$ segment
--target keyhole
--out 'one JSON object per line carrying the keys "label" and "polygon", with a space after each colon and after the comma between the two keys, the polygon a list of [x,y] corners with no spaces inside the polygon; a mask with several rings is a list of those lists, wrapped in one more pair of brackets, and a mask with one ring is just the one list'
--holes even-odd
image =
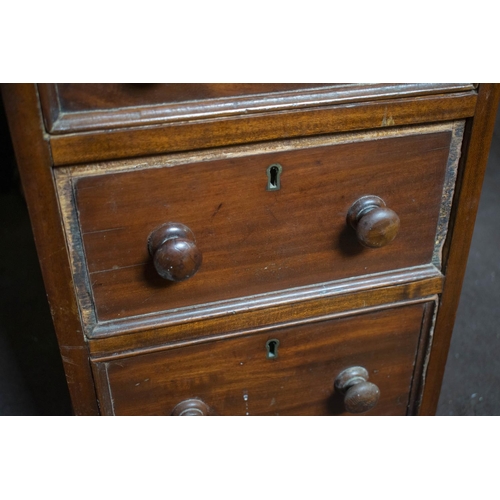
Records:
{"label": "keyhole", "polygon": [[267,341],[266,345],[267,351],[267,358],[270,359],[276,359],[278,356],[278,352],[279,340],[275,339],[272,339]]}
{"label": "keyhole", "polygon": [[267,175],[268,179],[267,190],[270,191],[275,190],[279,190],[281,186],[280,185],[280,177],[282,170],[282,166],[279,164],[271,164],[267,169]]}

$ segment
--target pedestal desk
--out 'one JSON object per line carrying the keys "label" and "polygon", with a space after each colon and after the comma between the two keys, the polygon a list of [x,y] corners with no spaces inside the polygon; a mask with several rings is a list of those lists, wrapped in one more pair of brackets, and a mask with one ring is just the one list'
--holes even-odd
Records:
{"label": "pedestal desk", "polygon": [[427,415],[435,412],[485,169],[500,90],[496,84],[20,84],[1,87],[75,415]]}

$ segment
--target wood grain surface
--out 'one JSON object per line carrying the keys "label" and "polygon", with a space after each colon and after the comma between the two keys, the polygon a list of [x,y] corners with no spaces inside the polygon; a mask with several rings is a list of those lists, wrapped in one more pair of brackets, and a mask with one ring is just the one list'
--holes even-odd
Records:
{"label": "wood grain surface", "polygon": [[[450,131],[321,147],[183,165],[169,168],[158,168],[80,178],[76,182],[76,199],[92,290],[98,319],[104,321],[217,301],[430,263],[432,255],[450,143]],[[184,282],[171,284],[157,275],[147,249],[148,236],[156,227],[168,222],[183,223],[193,231],[204,261],[196,275]],[[400,218],[401,227],[395,240],[383,248],[366,249],[358,242],[354,230],[345,222],[348,209],[357,199],[368,194],[379,195]],[[279,162],[283,167],[280,191],[267,191],[267,166]]]}
{"label": "wood grain surface", "polygon": [[383,279],[374,278],[342,284],[336,289],[339,282],[324,287],[314,286],[312,296],[294,290],[283,293],[265,295],[262,301],[254,297],[238,300],[237,304],[216,304],[202,309],[201,313],[196,309],[178,312],[173,318],[163,314],[128,318],[123,321],[99,323],[89,334],[89,348],[92,356],[103,358],[127,357],[131,352],[150,352],[160,348],[169,348],[173,345],[190,345],[210,339],[222,340],[240,335],[241,331],[256,333],[273,329],[276,325],[289,326],[323,320],[362,314],[375,309],[400,307],[409,302],[435,300],[437,294],[442,291],[443,276],[436,270],[412,268],[397,276],[391,273]]}
{"label": "wood grain surface", "polygon": [[53,135],[49,137],[55,166],[86,163],[90,162],[162,154],[170,152],[187,151],[289,138],[305,137],[351,131],[440,122],[463,119],[473,115],[477,97],[474,91],[455,93],[398,98],[394,95],[389,98],[357,103],[302,107],[298,106],[283,110],[264,110],[258,113],[241,113],[231,116],[187,119],[175,122],[143,126],[141,120],[133,127]]}
{"label": "wood grain surface", "polygon": [[[432,415],[436,408],[477,209],[500,92],[500,84],[278,84],[2,84],[2,91],[42,270],[75,414],[162,415],[189,413],[224,415],[346,415],[343,396],[334,386],[335,378],[348,367],[365,367],[381,398],[367,415]],[[148,250],[148,236],[164,223],[184,224],[192,230],[203,261],[197,273],[176,284],[158,277]],[[364,248],[345,219],[352,204],[365,195],[379,196],[401,221],[395,239],[381,248]],[[268,167],[273,164],[281,165],[279,189],[269,190]],[[456,170],[464,118],[466,123],[460,163]]]}
{"label": "wood grain surface", "polygon": [[346,84],[201,84],[123,84],[73,84],[38,84],[41,101],[48,132],[58,134],[164,123],[170,121],[200,118],[207,119],[219,116],[244,115],[295,108],[301,108],[329,104],[356,103],[384,99],[465,92],[474,92],[474,85],[469,83],[454,83]]}
{"label": "wood grain surface", "polygon": [[334,84],[322,83],[241,83],[237,84],[231,83],[148,83],[141,84],[127,83],[87,84],[69,83],[52,84],[56,89],[62,112],[79,112],[100,109],[106,109],[110,110],[127,107],[148,106],[156,104],[175,103],[195,101],[204,101],[208,99],[233,98],[244,95],[253,95],[335,86]]}
{"label": "wood grain surface", "polygon": [[[408,411],[409,396],[424,307],[422,303],[392,310],[387,310],[354,317],[276,330],[259,334],[104,362],[93,362],[98,382],[102,409],[105,414],[130,415],[170,415],[176,406],[183,401],[194,398],[200,399],[217,415],[345,415],[343,395],[334,391],[334,381],[338,374],[351,366],[363,366],[369,373],[370,381],[380,389],[380,399],[375,407],[364,415],[405,415]],[[267,355],[266,342],[278,339],[277,356],[270,359]]]}

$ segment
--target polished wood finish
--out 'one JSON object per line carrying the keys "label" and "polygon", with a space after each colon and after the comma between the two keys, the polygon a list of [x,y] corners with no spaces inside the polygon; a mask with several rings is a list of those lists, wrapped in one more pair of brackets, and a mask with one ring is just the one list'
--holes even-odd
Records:
{"label": "polished wood finish", "polygon": [[92,376],[90,371],[88,347],[83,336],[73,285],[73,280],[68,262],[68,256],[55,193],[51,168],[51,159],[49,143],[43,132],[43,126],[36,86],[31,84],[2,84],[2,93],[24,192],[28,207],[41,268],[60,349],[69,390],[75,415],[96,415],[98,411]]}
{"label": "polished wood finish", "polygon": [[193,101],[203,101],[211,99],[229,98],[233,99],[237,96],[276,93],[301,89],[313,89],[327,86],[331,84],[283,83],[252,83],[242,84],[218,83],[198,84],[180,83],[125,84],[121,83],[113,84],[80,84],[76,83],[66,84],[50,84],[56,87],[61,108],[63,112],[79,112],[96,109],[115,109],[176,102],[181,103]]}
{"label": "polished wood finish", "polygon": [[347,412],[356,414],[359,413],[364,413],[370,410],[376,406],[380,397],[380,390],[376,385],[368,381],[369,377],[369,372],[363,367],[355,366],[348,368],[340,373],[335,380],[335,389],[344,395],[344,406]]}
{"label": "polished wood finish", "polygon": [[[425,304],[416,304],[352,317],[301,325],[219,341],[213,341],[180,348],[106,361],[93,360],[93,366],[101,393],[100,400],[113,402],[101,408],[105,414],[128,415],[170,415],[178,403],[186,399],[199,399],[220,415],[347,415],[344,405],[344,396],[334,389],[335,378],[348,367],[362,365],[369,373],[370,381],[380,387],[380,399],[375,407],[366,411],[366,415],[405,415],[408,410],[409,396]],[[267,357],[266,343],[270,339],[279,339],[279,356],[273,360]]]}
{"label": "polished wood finish", "polygon": [[[74,191],[97,319],[105,321],[235,298],[431,263],[450,148],[451,132],[445,131],[347,143],[177,165],[166,168],[138,169],[104,175],[91,175],[76,179]],[[195,276],[181,283],[170,284],[159,278],[152,265],[145,242],[152,231],[165,222],[165,218],[182,222],[196,234],[196,244],[203,256],[203,264]],[[367,185],[396,211],[402,221],[399,235],[391,244],[377,250],[363,249],[350,228],[346,227],[346,215],[353,202],[366,194]],[[280,191],[267,191],[267,167],[275,163],[283,165]]]}
{"label": "polished wood finish", "polygon": [[450,342],[466,266],[485,171],[500,97],[500,84],[480,84],[478,104],[475,116],[468,124],[460,171],[461,175],[458,181],[460,188],[456,192],[454,201],[455,207],[452,230],[445,249],[447,258],[445,287],[436,321],[434,337],[429,362],[425,387],[420,411],[422,415],[433,415],[436,410]]}
{"label": "polished wood finish", "polygon": [[376,100],[474,91],[475,86],[471,84],[407,83],[403,84],[174,84],[42,84],[38,85],[48,131],[55,134],[157,124],[173,121],[199,118],[203,119],[309,107],[330,104],[358,103]]}
{"label": "polished wood finish", "polygon": [[[284,108],[296,106],[302,102],[306,103],[320,96],[327,99],[331,93],[337,94],[339,89],[349,90],[353,86],[337,84],[161,84],[71,84],[39,84],[39,89],[43,104],[44,113],[47,117],[47,128],[52,134],[160,123],[173,120],[236,114],[246,108],[247,112],[254,112],[263,106],[266,110],[270,107]],[[442,90],[451,91],[470,90],[466,84],[455,84]],[[419,88],[413,92],[425,93],[425,89]]]}
{"label": "polished wood finish", "polygon": [[466,92],[408,98],[394,98],[363,102],[355,106],[349,104],[293,109],[276,112],[272,109],[261,113],[251,114],[246,113],[228,118],[195,119],[152,126],[94,131],[51,136],[50,141],[53,160],[56,166],[153,155],[275,140],[312,136],[323,134],[372,129],[384,129],[388,127],[452,121],[473,116],[477,97],[475,92]]}
{"label": "polished wood finish", "polygon": [[197,272],[202,262],[202,255],[197,246],[194,235],[188,227],[179,223],[168,223],[159,227],[152,232],[148,239],[148,245],[149,253],[153,258],[155,269],[161,277],[170,281],[179,282],[190,278]]}
{"label": "polished wood finish", "polygon": [[371,248],[379,248],[388,244],[394,240],[400,228],[400,220],[397,214],[392,210],[386,207],[385,202],[380,198],[376,196],[365,196],[356,201],[351,207],[348,212],[347,217],[348,222],[356,231],[356,235],[359,242],[364,246]]}
{"label": "polished wood finish", "polygon": [[118,85],[41,84],[37,85],[3,85],[2,90],[58,339],[76,414],[165,415],[350,415],[427,415],[435,412],[500,93],[500,85],[486,84],[270,84]]}
{"label": "polished wood finish", "polygon": [[[348,282],[335,283],[329,286],[300,290],[293,296],[290,291],[286,294],[270,294],[261,299],[257,297],[246,298],[238,304],[217,304],[206,310],[206,315],[200,317],[197,310],[181,313],[165,323],[165,318],[152,315],[140,319],[130,318],[123,322],[106,322],[94,328],[90,337],[89,346],[92,355],[102,358],[128,356],[132,351],[149,352],[159,347],[168,348],[174,345],[192,345],[208,339],[219,340],[239,336],[242,329],[256,333],[270,330],[277,324],[290,326],[313,321],[349,316],[385,307],[397,307],[416,300],[424,302],[436,299],[436,295],[442,291],[443,276],[435,268],[432,274],[429,269],[416,269],[398,275],[390,273],[379,281],[376,277]],[[423,277],[434,274],[433,278]]]}

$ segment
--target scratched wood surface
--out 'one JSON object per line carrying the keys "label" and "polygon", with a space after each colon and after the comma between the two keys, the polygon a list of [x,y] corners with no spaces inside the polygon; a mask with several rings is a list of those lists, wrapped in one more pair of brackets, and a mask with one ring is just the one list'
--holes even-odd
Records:
{"label": "scratched wood surface", "polygon": [[143,84],[80,84],[67,84],[37,84],[48,132],[56,134],[164,123],[170,121],[199,118],[206,119],[221,116],[244,115],[295,108],[301,108],[336,103],[356,103],[384,99],[475,91],[471,83],[339,84],[306,84],[302,83],[276,84],[202,84],[167,84],[163,83]]}
{"label": "scratched wood surface", "polygon": [[235,116],[212,117],[208,119],[189,119],[155,125],[142,126],[141,120],[133,127],[70,133],[50,136],[50,143],[55,166],[87,163],[97,161],[146,156],[171,152],[187,151],[289,138],[295,138],[360,130],[383,129],[389,127],[442,122],[461,119],[473,116],[477,97],[474,91],[420,96],[369,100],[365,102],[316,106],[312,102],[309,107],[292,106],[282,111],[272,109],[258,113],[240,113]]}
{"label": "scratched wood surface", "polygon": [[332,318],[350,316],[372,309],[393,307],[417,300],[428,301],[442,291],[443,277],[432,265],[406,270],[398,277],[392,273],[379,280],[377,276],[347,283],[336,293],[337,282],[323,288],[319,286],[312,287],[312,295],[299,293],[297,289],[263,296],[247,298],[225,304],[217,303],[206,306],[201,311],[196,308],[178,311],[171,315],[163,313],[127,318],[123,320],[100,323],[88,333],[90,354],[98,358],[127,356],[131,352],[144,352],[181,343],[185,345],[205,341],[209,338],[220,339],[236,336],[243,330],[255,333],[274,328],[278,324],[283,326],[311,322],[315,318]]}
{"label": "scratched wood surface", "polygon": [[[248,99],[250,87],[179,88],[167,98],[151,88],[108,92],[104,87],[66,88],[66,102],[53,85],[3,85],[2,90],[62,357],[76,414],[170,414],[177,404],[189,398],[202,398],[217,414],[343,414],[341,398],[333,392],[333,380],[343,368],[364,365],[383,396],[371,414],[434,414],[465,267],[500,90],[497,84],[435,84],[417,89],[410,85],[374,87],[270,88]],[[273,151],[269,141],[313,141],[331,134],[371,130],[384,133],[418,124],[447,123],[465,118],[467,123],[448,236],[438,230],[439,248],[443,246],[443,275],[430,265],[433,248],[450,138],[448,132],[425,133],[419,138],[386,137],[372,143],[309,147],[308,152]],[[145,243],[150,230],[177,214],[194,232],[205,259],[200,272],[185,283],[168,286],[152,274]],[[380,195],[401,218],[401,232],[390,246],[375,250],[359,249],[353,235],[342,228],[352,198],[367,194]],[[276,161],[285,166],[280,192],[265,192],[265,167]],[[65,194],[75,188],[78,210],[53,187],[59,171],[81,171],[67,182]],[[238,157],[208,158],[218,148],[258,148],[259,154],[245,153]],[[203,160],[187,161],[161,168],[161,156],[206,155]],[[99,321],[90,339],[84,314],[93,311],[91,295],[95,296]],[[265,343],[274,337],[280,340],[278,359],[267,359]],[[85,310],[75,292],[90,285]],[[87,256],[91,269],[90,280],[82,279]],[[125,162],[138,166],[135,172],[122,170]],[[78,246],[80,216],[85,237]],[[436,319],[433,309],[441,292]],[[354,279],[342,288],[341,278]],[[319,290],[327,280],[324,297]]]}
{"label": "scratched wood surface", "polygon": [[[170,415],[176,405],[189,398],[200,398],[218,415],[345,415],[342,396],[334,391],[334,380],[341,371],[351,366],[362,366],[368,370],[370,381],[379,387],[381,396],[377,406],[364,414],[371,415],[407,415],[415,359],[425,304],[415,304],[396,309],[390,309],[360,316],[286,328],[240,338],[213,342],[94,364],[94,370],[99,381],[102,409],[105,414],[130,415]],[[275,358],[268,359],[266,345],[269,340],[279,340]]]}
{"label": "scratched wood surface", "polygon": [[133,106],[144,106],[162,103],[176,103],[188,101],[197,101],[209,99],[232,98],[243,95],[250,95],[288,91],[302,89],[311,89],[330,86],[333,84],[323,83],[242,83],[238,84],[224,83],[169,83],[131,84],[123,83],[97,84],[60,83],[56,84],[60,104],[63,112],[78,112],[96,109],[114,109]]}
{"label": "scratched wood surface", "polygon": [[455,193],[454,203],[456,208],[453,214],[452,229],[444,252],[447,257],[445,288],[436,321],[436,325],[421,409],[422,415],[434,415],[436,411],[457,309],[459,302],[476,215],[479,203],[484,174],[486,168],[495,122],[497,110],[500,100],[500,84],[479,84],[479,96],[476,114],[467,126],[460,169],[459,186]]}
{"label": "scratched wood surface", "polygon": [[[431,263],[451,136],[450,132],[435,133],[289,151],[161,168],[86,177],[76,180],[76,199],[89,273],[98,319],[109,320],[362,275]],[[157,227],[166,222],[181,222],[192,230],[204,259],[201,268],[192,278],[180,283],[168,282],[157,275],[147,250],[148,235]],[[379,196],[400,216],[401,228],[395,240],[384,248],[366,249],[356,239],[354,231],[346,223],[347,210],[359,198],[368,194]],[[280,191],[267,191],[267,167],[278,162],[283,168]]]}

